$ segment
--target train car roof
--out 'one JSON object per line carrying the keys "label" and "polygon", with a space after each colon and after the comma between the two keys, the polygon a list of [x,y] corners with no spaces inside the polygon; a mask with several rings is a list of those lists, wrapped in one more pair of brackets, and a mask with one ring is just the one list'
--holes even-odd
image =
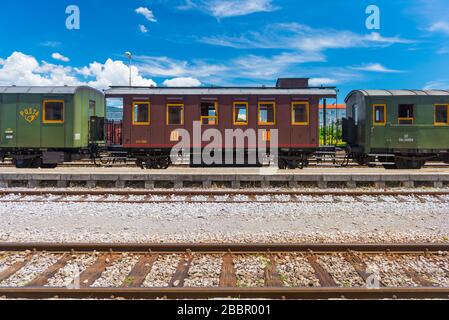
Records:
{"label": "train car roof", "polygon": [[0,94],[75,94],[78,90],[83,89],[88,89],[96,91],[103,94],[103,92],[88,86],[0,86]]}
{"label": "train car roof", "polygon": [[285,88],[267,87],[112,87],[104,92],[107,95],[113,96],[128,95],[292,95],[313,96],[317,96],[329,98],[334,98],[338,95],[335,88],[321,87],[312,88],[312,87],[286,89]]}
{"label": "train car roof", "polygon": [[344,101],[348,101],[351,96],[356,93],[359,93],[365,96],[376,97],[380,97],[403,96],[442,96],[449,96],[449,90],[355,90],[350,92]]}

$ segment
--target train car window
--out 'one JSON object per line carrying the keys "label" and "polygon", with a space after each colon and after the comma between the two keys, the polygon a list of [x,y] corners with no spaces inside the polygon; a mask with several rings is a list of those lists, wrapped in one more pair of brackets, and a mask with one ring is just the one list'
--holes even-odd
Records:
{"label": "train car window", "polygon": [[413,125],[414,121],[414,105],[412,104],[400,104],[398,108],[398,121],[400,125]]}
{"label": "train car window", "polygon": [[274,102],[261,102],[263,103],[259,103],[259,125],[275,125],[276,123],[276,106]]}
{"label": "train car window", "polygon": [[358,113],[358,105],[356,104],[354,105],[353,106],[353,111],[352,109],[353,114],[354,124],[357,125],[358,125],[359,114]]}
{"label": "train car window", "polygon": [[204,125],[217,125],[218,123],[218,107],[217,103],[211,102],[204,102],[202,103],[201,104],[201,124]]}
{"label": "train car window", "polygon": [[148,102],[133,102],[132,106],[132,118],[133,120],[132,124],[135,125],[149,125],[150,123],[150,103]]}
{"label": "train car window", "polygon": [[377,104],[373,105],[373,124],[378,126],[387,124],[386,123],[386,105],[384,104]]}
{"label": "train car window", "polygon": [[64,123],[64,101],[62,100],[47,100],[43,102],[43,123]]}
{"label": "train car window", "polygon": [[449,105],[435,105],[435,120],[434,124],[437,125],[448,125],[449,123],[449,119],[448,115],[449,109]]}
{"label": "train car window", "polygon": [[233,111],[234,125],[248,125],[248,103],[246,102],[235,102],[233,106]]}
{"label": "train car window", "polygon": [[96,101],[90,100],[89,103],[89,118],[91,118],[95,116],[96,114]]}
{"label": "train car window", "polygon": [[307,102],[296,102],[292,104],[292,124],[295,125],[309,125],[309,103]]}
{"label": "train car window", "polygon": [[182,104],[168,104],[167,107],[167,125],[183,125],[184,123],[184,105]]}

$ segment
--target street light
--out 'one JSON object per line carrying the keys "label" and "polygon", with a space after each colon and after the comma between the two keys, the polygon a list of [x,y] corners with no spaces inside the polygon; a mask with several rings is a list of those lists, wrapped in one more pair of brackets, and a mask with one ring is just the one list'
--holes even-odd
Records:
{"label": "street light", "polygon": [[132,60],[132,53],[128,51],[129,52],[125,52],[125,56],[129,59],[129,87],[133,86],[132,85],[132,72],[131,68]]}

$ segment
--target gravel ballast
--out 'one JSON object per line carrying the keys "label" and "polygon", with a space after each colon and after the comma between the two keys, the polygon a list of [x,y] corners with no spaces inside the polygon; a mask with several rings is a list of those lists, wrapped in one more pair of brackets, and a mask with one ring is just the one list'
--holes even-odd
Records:
{"label": "gravel ballast", "polygon": [[158,260],[154,263],[150,273],[147,276],[143,284],[143,287],[167,287],[175,272],[179,264],[180,260],[184,258],[182,255],[176,254],[172,254],[166,255],[159,256]]}
{"label": "gravel ballast", "polygon": [[286,287],[316,287],[320,286],[319,280],[316,278],[314,270],[307,260],[305,256],[301,254],[290,254],[280,258],[276,258],[277,270],[279,273],[281,279]]}
{"label": "gravel ballast", "polygon": [[33,255],[32,259],[22,268],[4,281],[0,283],[0,286],[5,287],[20,287],[26,285],[46,270],[52,265],[57,262],[60,257],[58,255],[43,253],[39,253],[41,254]]}
{"label": "gravel ballast", "polygon": [[395,199],[390,199],[386,202],[323,202],[327,197],[321,197],[319,202],[315,199],[298,203],[275,202],[271,203],[260,203],[256,201],[248,203],[153,203],[141,204],[113,203],[41,203],[21,202],[17,203],[5,202],[0,206],[0,241],[7,242],[21,241],[26,242],[48,241],[55,242],[258,242],[411,242],[436,242],[449,241],[449,202],[423,202],[415,201],[399,202]]}

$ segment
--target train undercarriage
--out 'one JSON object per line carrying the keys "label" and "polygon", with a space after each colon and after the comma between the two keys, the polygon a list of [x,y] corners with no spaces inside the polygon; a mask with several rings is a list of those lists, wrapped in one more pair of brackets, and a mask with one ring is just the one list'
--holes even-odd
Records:
{"label": "train undercarriage", "polygon": [[[279,169],[295,169],[307,167],[309,164],[309,159],[313,154],[315,150],[284,149],[280,149],[277,156],[266,153],[259,154],[257,150],[240,150],[242,151],[231,150],[219,151],[220,154],[215,153],[218,151],[208,151],[204,149],[200,152],[193,150],[186,154],[179,153],[176,160],[192,167],[260,167],[268,165],[277,165]],[[143,169],[168,169],[173,163],[170,149],[149,149],[147,150],[141,150],[137,152],[134,150],[128,150],[124,153],[130,158],[134,159],[137,166]],[[109,163],[114,162],[110,156]]]}
{"label": "train undercarriage", "polygon": [[355,152],[348,149],[347,154],[349,159],[353,159],[358,165],[372,167],[379,163],[386,169],[392,170],[395,169],[407,169],[418,170],[424,167],[425,164],[429,161],[440,161],[449,164],[449,153],[444,151],[440,151],[428,152],[416,150],[416,151],[389,151],[382,150],[379,152],[364,153],[360,152]]}
{"label": "train undercarriage", "polygon": [[[179,154],[174,162],[171,156],[171,149],[145,149],[141,150],[125,149],[120,146],[109,147],[103,148],[93,144],[89,149],[63,150],[42,150],[24,149],[10,150],[0,154],[0,163],[9,158],[16,168],[37,168],[52,169],[63,163],[90,159],[96,166],[111,166],[117,164],[129,164],[131,160],[141,169],[161,170],[166,169],[175,164],[181,164],[193,167],[251,167],[276,166],[282,170],[288,170],[301,169],[309,166],[312,161],[317,164],[330,163],[338,167],[344,167],[352,163],[362,166],[373,167],[381,165],[386,169],[421,169],[428,161],[436,161],[449,164],[449,151],[433,150],[429,152],[390,152],[386,150],[376,150],[376,152],[367,153],[349,148],[339,148],[332,146],[313,149],[279,149],[277,156],[266,153],[258,155],[257,150],[243,150],[243,158],[239,152],[239,159],[235,150],[227,150],[231,153],[231,157],[226,157],[225,152],[219,157],[213,151],[209,153],[209,161],[203,161],[204,149],[198,157],[192,149],[187,155]],[[211,163],[210,158],[222,160]]]}
{"label": "train undercarriage", "polygon": [[11,159],[12,164],[17,168],[22,169],[35,169],[39,168],[46,169],[53,169],[65,162],[71,162],[90,157],[91,153],[90,150],[76,149],[54,149],[56,150],[48,149],[43,150],[37,149],[16,149],[12,150],[8,150],[1,154],[0,155],[0,162],[4,162],[6,158]]}

